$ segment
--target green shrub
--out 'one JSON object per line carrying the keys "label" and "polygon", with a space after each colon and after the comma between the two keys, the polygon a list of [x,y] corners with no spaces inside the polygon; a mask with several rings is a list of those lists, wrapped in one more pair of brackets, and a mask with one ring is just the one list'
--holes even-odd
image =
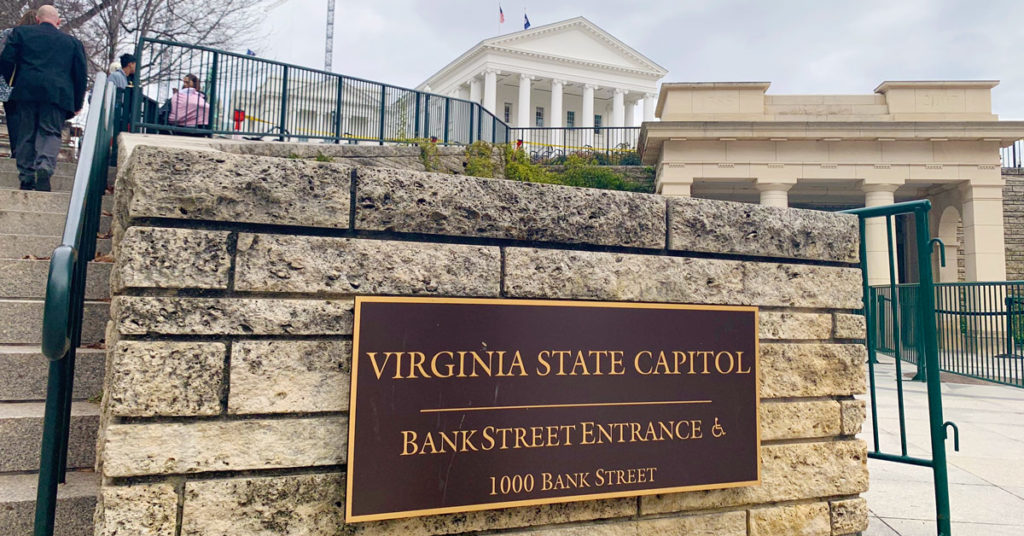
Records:
{"label": "green shrub", "polygon": [[623,176],[613,170],[595,164],[595,160],[582,157],[578,155],[570,155],[566,161],[564,170],[559,174],[559,183],[573,186],[628,191],[644,191],[648,189],[643,185],[625,180]]}
{"label": "green shrub", "polygon": [[490,178],[494,178],[496,164],[492,157],[493,153],[493,145],[484,141],[477,141],[466,147],[466,154],[467,162],[465,170],[466,175],[477,177]]}
{"label": "green shrub", "polygon": [[417,139],[413,141],[420,147],[420,157],[425,170],[428,172],[440,171],[442,168],[438,147],[436,139]]}
{"label": "green shrub", "polygon": [[552,179],[552,174],[540,166],[532,163],[529,157],[522,148],[515,148],[510,145],[505,145],[502,150],[505,169],[505,178],[522,182],[557,183]]}

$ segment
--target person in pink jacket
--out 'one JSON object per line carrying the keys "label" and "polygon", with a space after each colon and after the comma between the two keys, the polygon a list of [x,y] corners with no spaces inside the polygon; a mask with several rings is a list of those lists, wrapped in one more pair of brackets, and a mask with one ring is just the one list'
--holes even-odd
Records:
{"label": "person in pink jacket", "polygon": [[183,89],[175,93],[171,100],[171,107],[167,122],[173,125],[187,127],[206,127],[209,123],[209,111],[207,102],[204,94],[198,90],[199,80],[194,74],[187,74],[183,80]]}

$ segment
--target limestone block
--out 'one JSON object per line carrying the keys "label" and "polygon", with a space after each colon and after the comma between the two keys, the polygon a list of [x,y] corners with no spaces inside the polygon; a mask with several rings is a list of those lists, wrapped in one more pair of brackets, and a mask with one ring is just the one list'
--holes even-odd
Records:
{"label": "limestone block", "polygon": [[773,401],[762,401],[760,408],[761,441],[826,437],[840,435],[840,404],[833,400],[816,400],[791,402]]}
{"label": "limestone block", "polygon": [[842,435],[855,435],[859,433],[866,418],[866,406],[864,400],[841,400],[842,426]]}
{"label": "limestone block", "polygon": [[802,340],[827,339],[831,336],[832,322],[832,315],[824,314],[800,313],[759,312],[759,335],[760,339],[791,340]]}
{"label": "limestone block", "polygon": [[636,498],[623,498],[552,504],[495,510],[410,518],[350,525],[357,536],[390,536],[400,534],[404,536],[421,536],[470,533],[478,531],[525,527],[635,516],[637,512]]}
{"label": "limestone block", "polygon": [[218,471],[320,466],[343,464],[347,457],[348,422],[345,416],[287,419],[258,419],[238,421],[210,421],[187,423],[116,424],[106,427],[103,448],[103,470],[105,476],[112,477]]}
{"label": "limestone block", "polygon": [[698,536],[746,536],[747,532],[746,512],[728,512],[700,515],[650,520],[642,520],[637,522],[637,536],[654,536],[675,535]]}
{"label": "limestone block", "polygon": [[113,350],[106,396],[109,411],[115,416],[171,416],[216,415],[220,413],[220,396],[223,384],[226,347],[223,343],[185,342],[151,342],[119,341]]}
{"label": "limestone block", "polygon": [[866,351],[863,345],[856,344],[762,344],[760,348],[761,398],[804,397],[851,395],[864,393],[866,389]]}
{"label": "limestone block", "polygon": [[832,536],[828,502],[797,505],[750,509],[750,536]]}
{"label": "limestone block", "polygon": [[682,197],[668,198],[669,232],[669,249],[676,250],[846,262],[857,262],[859,257],[858,221],[856,216],[819,211],[772,207],[761,205]]}
{"label": "limestone block", "polygon": [[348,410],[351,363],[351,341],[327,341],[239,341],[232,344],[230,384],[227,412],[236,414],[257,413],[297,413]]}
{"label": "limestone block", "polygon": [[641,520],[620,520],[596,524],[578,525],[562,527],[544,527],[539,529],[535,528],[503,534],[510,536],[622,536],[656,536],[675,535],[698,536],[747,536],[747,514],[743,511]]}
{"label": "limestone block", "polygon": [[835,338],[840,339],[855,339],[862,340],[866,338],[866,321],[864,315],[854,314],[835,313]]}
{"label": "limestone block", "polygon": [[227,289],[229,280],[230,256],[228,252],[228,232],[164,228],[131,227],[126,229],[116,249],[116,271],[112,281],[115,292],[128,288],[184,288]]}
{"label": "limestone block", "polygon": [[126,335],[347,335],[352,334],[353,300],[324,300],[208,298],[150,297],[118,296],[112,300],[111,314],[119,334]]}
{"label": "limestone block", "polygon": [[125,486],[104,486],[101,493],[101,505],[97,510],[96,522],[97,526],[96,536],[174,536],[176,528],[177,502],[177,494],[172,484],[166,483],[155,484],[137,484]]}
{"label": "limestone block", "polygon": [[863,531],[867,530],[869,522],[869,511],[866,499],[862,498],[853,499],[830,502],[831,534],[836,536],[840,536],[859,533]]}
{"label": "limestone block", "polygon": [[219,534],[245,536],[313,535],[324,536],[347,534],[344,519],[345,477],[337,473],[198,481],[186,482],[181,536],[194,536]]}
{"label": "limestone block", "polygon": [[239,236],[235,275],[235,290],[281,292],[412,295],[498,296],[500,288],[500,250],[496,247],[391,241],[273,235],[256,235],[244,233]]}
{"label": "limestone block", "polygon": [[512,181],[393,170],[378,168],[359,168],[357,172],[356,227],[360,229],[459,236],[649,248],[663,248],[665,244],[665,203],[662,197],[653,195]]}
{"label": "limestone block", "polygon": [[322,227],[343,229],[349,226],[351,166],[294,159],[236,155],[222,152],[138,146],[129,158],[128,173],[119,174],[115,201],[116,211],[131,218],[145,218],[149,217]]}
{"label": "limestone block", "polygon": [[762,475],[762,484],[758,486],[646,496],[641,498],[641,515],[729,507],[733,506],[860,494],[868,489],[867,454],[866,444],[860,440],[767,445],[761,447]]}
{"label": "limestone block", "polygon": [[509,297],[604,300],[803,307],[848,308],[859,302],[862,290],[859,270],[845,268],[767,263],[745,263],[727,260],[521,248],[506,248],[505,291]]}

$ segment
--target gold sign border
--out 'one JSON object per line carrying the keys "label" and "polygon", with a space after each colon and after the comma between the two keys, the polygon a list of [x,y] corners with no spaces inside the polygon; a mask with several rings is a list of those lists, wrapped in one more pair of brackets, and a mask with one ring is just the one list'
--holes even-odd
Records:
{"label": "gold sign border", "polygon": [[[760,454],[761,439],[760,416],[760,360],[759,310],[756,306],[701,305],[637,302],[602,302],[598,301],[472,298],[355,296],[350,394],[345,523],[355,523],[454,513],[470,512],[505,508],[617,498],[634,497],[677,492],[735,488],[762,484],[762,470]],[[755,422],[757,426],[757,480],[750,481],[638,490],[554,497],[492,503],[484,503],[429,509],[413,510],[356,516],[352,516],[354,448],[357,382],[358,375],[359,333],[362,303],[436,303],[492,305],[586,307],[725,311],[754,312],[755,364],[758,373],[755,378]]]}

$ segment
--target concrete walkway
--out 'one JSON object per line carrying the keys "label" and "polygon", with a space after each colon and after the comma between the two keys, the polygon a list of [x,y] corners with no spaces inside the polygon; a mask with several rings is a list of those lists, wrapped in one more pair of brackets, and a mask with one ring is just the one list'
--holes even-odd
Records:
{"label": "concrete walkway", "polygon": [[[1024,536],[1024,389],[999,385],[943,374],[942,393],[944,420],[956,422],[960,430],[960,452],[954,452],[952,430],[947,443],[952,529],[952,536]],[[869,458],[870,488],[866,495],[871,516],[866,536],[936,536],[932,469]],[[900,455],[900,433],[896,383],[896,369],[893,359],[879,355],[880,364],[875,367],[879,437],[882,452]],[[904,381],[904,388],[908,450],[910,456],[931,458],[927,399],[925,383]],[[865,395],[868,405],[868,419],[861,435],[871,449],[873,445],[870,399]],[[913,365],[903,364],[904,378],[910,378],[915,369]]]}

